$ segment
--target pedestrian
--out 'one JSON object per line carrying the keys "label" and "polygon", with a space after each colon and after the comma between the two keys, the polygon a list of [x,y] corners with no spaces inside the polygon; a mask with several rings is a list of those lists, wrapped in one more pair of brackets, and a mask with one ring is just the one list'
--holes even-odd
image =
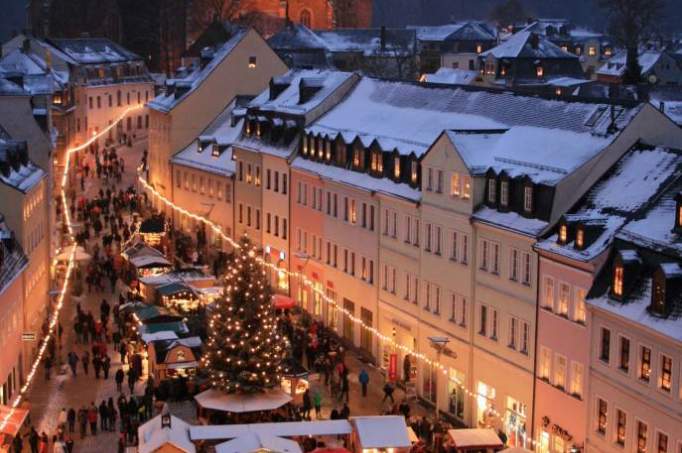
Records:
{"label": "pedestrian", "polygon": [[87,416],[88,422],[90,425],[91,434],[96,436],[97,432],[98,410],[94,403],[95,402],[91,402],[90,408],[88,409]]}
{"label": "pedestrian", "polygon": [[[112,335],[112,336],[114,351],[118,351],[121,339],[121,334],[119,330],[116,330]],[[114,314],[115,318],[113,319],[116,319],[116,311],[115,309]]]}
{"label": "pedestrian", "polygon": [[59,429],[63,432],[66,428],[67,421],[68,419],[67,412],[65,408],[62,408],[58,415],[58,421],[57,419]]}
{"label": "pedestrian", "polygon": [[100,428],[102,432],[108,431],[108,419],[109,421],[108,408],[106,403],[103,399],[99,407]]}
{"label": "pedestrian", "polygon": [[31,453],[38,453],[40,437],[36,431],[34,426],[31,426],[28,435],[28,440],[31,451]]}
{"label": "pedestrian", "polygon": [[362,395],[363,397],[367,397],[367,391],[369,380],[369,375],[367,371],[363,368],[359,374],[358,379],[361,385],[362,389]]}
{"label": "pedestrian", "polygon": [[54,435],[52,440],[53,442],[53,453],[66,453],[66,447],[63,441],[60,439],[55,435]]}
{"label": "pedestrian", "polygon": [[75,428],[76,416],[76,412],[74,408],[70,408],[67,413],[67,419],[69,431],[69,433],[74,433]]}
{"label": "pedestrian", "polygon": [[68,434],[67,434],[64,439],[67,453],[71,453],[73,452],[74,442],[72,437]]}
{"label": "pedestrian", "polygon": [[90,356],[88,351],[86,350],[87,351],[83,352],[82,359],[81,359],[84,371],[85,374],[88,375],[89,366],[90,362]]}
{"label": "pedestrian", "polygon": [[44,432],[42,432],[40,437],[39,448],[39,450],[38,448],[39,453],[48,453],[49,440],[47,434]]}
{"label": "pedestrian", "polygon": [[79,408],[78,415],[78,419],[80,431],[80,438],[83,439],[86,437],[87,433],[88,412],[84,405],[83,405],[80,410]]}
{"label": "pedestrian", "polygon": [[98,355],[94,355],[92,361],[96,379],[100,379],[100,373],[102,365],[102,363],[101,359]]}
{"label": "pedestrian", "polygon": [[108,355],[104,355],[103,359],[102,360],[102,368],[105,380],[108,380],[111,361],[111,360]]}
{"label": "pedestrian", "polygon": [[315,409],[316,419],[317,420],[319,420],[321,416],[321,409],[322,397],[321,393],[318,388],[313,395],[313,404]]}
{"label": "pedestrian", "polygon": [[114,405],[112,396],[111,398],[110,396],[107,402],[107,407],[109,419],[108,424],[109,427],[109,431],[113,431],[115,430],[117,415]]}
{"label": "pedestrian", "polygon": [[312,403],[309,389],[306,389],[303,395],[302,399],[303,405],[302,410],[303,410],[302,414],[304,418],[304,419],[309,420],[310,418],[310,412],[312,408]]}
{"label": "pedestrian", "polygon": [[120,345],[119,350],[121,357],[121,364],[126,364],[127,346],[125,341],[121,341]]}
{"label": "pedestrian", "polygon": [[386,382],[383,389],[384,393],[384,397],[383,398],[382,403],[386,401],[386,400],[390,398],[392,404],[394,401],[393,395],[394,389],[391,383],[390,382]]}
{"label": "pedestrian", "polygon": [[13,438],[12,443],[12,451],[15,453],[22,453],[23,449],[23,440],[20,434],[16,433],[18,434]]}
{"label": "pedestrian", "polygon": [[342,376],[341,385],[341,390],[339,398],[339,401],[345,401],[347,404],[349,401],[349,381],[348,374],[347,370],[345,370]]}
{"label": "pedestrian", "polygon": [[135,372],[133,368],[128,369],[128,384],[131,396],[134,394],[134,388],[136,379]]}
{"label": "pedestrian", "polygon": [[124,379],[125,374],[122,368],[120,368],[116,371],[115,376],[116,387],[118,392],[121,392],[122,388],[122,384]]}
{"label": "pedestrian", "polygon": [[347,403],[344,403],[344,405],[339,415],[341,419],[349,419],[350,415],[350,409]]}
{"label": "pedestrian", "polygon": [[68,362],[74,377],[77,375],[77,366],[79,359],[77,355],[74,351],[70,351],[68,355]]}

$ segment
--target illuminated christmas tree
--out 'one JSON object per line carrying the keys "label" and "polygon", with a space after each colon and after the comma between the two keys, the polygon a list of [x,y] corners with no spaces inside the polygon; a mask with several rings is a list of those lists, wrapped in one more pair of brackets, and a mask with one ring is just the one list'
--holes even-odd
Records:
{"label": "illuminated christmas tree", "polygon": [[286,349],[285,338],[277,331],[277,323],[271,301],[271,290],[269,286],[265,267],[257,261],[258,252],[247,238],[240,240],[240,248],[235,250],[234,257],[227,270],[224,295],[216,301],[208,320],[208,338],[201,364],[209,374],[212,387],[228,393],[255,393],[280,385],[283,369],[282,364]]}

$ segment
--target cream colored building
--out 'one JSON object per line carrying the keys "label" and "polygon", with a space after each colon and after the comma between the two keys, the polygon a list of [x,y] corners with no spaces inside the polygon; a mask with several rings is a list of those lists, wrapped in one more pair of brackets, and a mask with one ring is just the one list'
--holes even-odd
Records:
{"label": "cream colored building", "polygon": [[236,31],[232,38],[214,49],[208,48],[203,50],[201,60],[195,65],[178,73],[175,78],[167,80],[165,91],[149,102],[150,116],[149,151],[149,181],[163,194],[171,196],[172,175],[170,171],[170,157],[184,149],[239,95],[256,95],[264,89],[271,77],[284,73],[288,69],[256,31],[249,29]]}

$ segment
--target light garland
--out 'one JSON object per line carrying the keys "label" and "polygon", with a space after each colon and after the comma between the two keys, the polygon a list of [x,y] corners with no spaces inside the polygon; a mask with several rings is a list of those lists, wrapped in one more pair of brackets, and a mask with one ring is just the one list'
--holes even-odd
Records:
{"label": "light garland", "polygon": [[111,130],[130,113],[143,108],[142,103],[128,108],[108,126],[82,144],[66,150],[66,159],[61,179],[60,188],[64,217],[67,228],[68,238],[71,243],[71,251],[68,256],[67,266],[62,286],[58,294],[56,306],[48,325],[48,331],[39,347],[37,355],[31,366],[25,382],[17,395],[10,405],[10,409],[0,422],[0,432],[3,431],[31,385],[50,341],[53,337],[58,323],[59,315],[63,306],[72,273],[75,266],[75,255],[77,246],[73,232],[73,226],[67,201],[66,190],[70,168],[71,155],[86,148]]}
{"label": "light garland", "polygon": [[[449,376],[447,367],[438,362],[427,357],[427,356],[397,342],[377,329],[366,324],[359,318],[326,295],[323,290],[316,288],[312,281],[301,272],[282,269],[266,261],[262,256],[257,256],[256,260],[263,266],[278,272],[285,272],[288,276],[300,279],[301,283],[309,288],[328,304],[361,328],[373,335],[383,343],[394,347],[410,355],[420,361],[439,370],[451,382],[455,384],[479,405],[480,394],[467,388],[463,382],[455,377]],[[138,180],[142,186],[165,205],[177,212],[206,225],[235,248],[240,248],[240,244],[223,232],[221,226],[202,216],[196,214],[174,203],[158,191],[142,177],[141,172],[138,172]],[[489,403],[484,409],[502,421],[504,415]],[[534,447],[539,442],[529,437],[525,440]]]}

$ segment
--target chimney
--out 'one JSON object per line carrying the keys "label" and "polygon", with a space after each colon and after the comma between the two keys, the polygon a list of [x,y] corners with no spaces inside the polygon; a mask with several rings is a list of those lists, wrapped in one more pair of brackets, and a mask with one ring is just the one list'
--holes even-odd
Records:
{"label": "chimney", "polygon": [[539,36],[535,33],[531,33],[530,38],[529,40],[532,48],[534,49],[538,49],[539,45]]}
{"label": "chimney", "polygon": [[22,53],[26,54],[29,52],[30,48],[30,41],[28,38],[24,38],[22,42],[22,44],[21,49]]}
{"label": "chimney", "polygon": [[664,101],[660,101],[659,104],[659,110],[661,113],[665,113],[665,103]]}
{"label": "chimney", "polygon": [[386,50],[386,28],[383,24],[380,29],[380,49],[382,52]]}
{"label": "chimney", "polygon": [[201,50],[200,55],[200,68],[203,68],[202,69],[213,59],[214,55],[214,49],[210,47],[205,47]]}

